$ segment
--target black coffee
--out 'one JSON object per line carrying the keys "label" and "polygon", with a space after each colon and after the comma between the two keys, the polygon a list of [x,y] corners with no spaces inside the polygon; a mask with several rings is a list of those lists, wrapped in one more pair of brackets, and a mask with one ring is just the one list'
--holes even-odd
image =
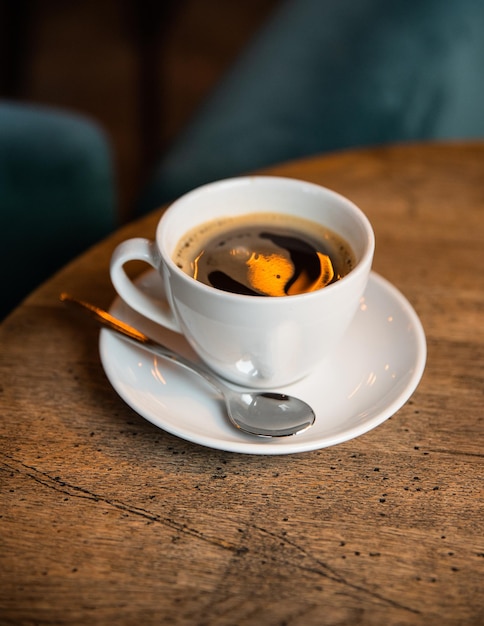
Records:
{"label": "black coffee", "polygon": [[217,220],[207,223],[190,232],[179,242],[174,259],[180,268],[200,282],[225,291],[246,295],[261,296],[275,296],[296,295],[321,289],[345,276],[354,267],[354,256],[348,244],[337,234],[314,222],[298,217],[279,214],[252,214],[244,216]]}

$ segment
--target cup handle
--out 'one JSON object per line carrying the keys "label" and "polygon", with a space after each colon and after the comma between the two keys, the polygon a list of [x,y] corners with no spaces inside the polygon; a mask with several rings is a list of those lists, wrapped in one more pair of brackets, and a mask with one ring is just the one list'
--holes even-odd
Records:
{"label": "cup handle", "polygon": [[[139,313],[151,320],[173,331],[180,333],[181,330],[166,297],[166,293],[162,294],[162,299],[155,298],[144,291],[132,281],[126,273],[124,266],[128,261],[143,261],[150,265],[160,273],[161,258],[155,242],[144,238],[135,238],[124,241],[116,247],[111,258],[110,269],[111,280],[118,294],[128,305]],[[167,292],[169,288],[164,282],[162,277],[163,289]]]}

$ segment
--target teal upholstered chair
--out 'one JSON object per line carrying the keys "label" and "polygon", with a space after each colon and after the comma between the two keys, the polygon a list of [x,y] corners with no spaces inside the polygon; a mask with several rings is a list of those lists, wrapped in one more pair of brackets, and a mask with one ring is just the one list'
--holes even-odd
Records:
{"label": "teal upholstered chair", "polygon": [[103,132],[90,120],[56,110],[0,102],[0,249],[1,291],[0,320],[30,291],[69,260],[106,235],[115,227],[115,202],[112,161],[108,142]]}
{"label": "teal upholstered chair", "polygon": [[139,205],[139,211],[144,212],[204,182],[248,171],[277,162],[330,150],[400,141],[484,136],[484,1],[475,0],[287,0],[282,3],[160,163]]}

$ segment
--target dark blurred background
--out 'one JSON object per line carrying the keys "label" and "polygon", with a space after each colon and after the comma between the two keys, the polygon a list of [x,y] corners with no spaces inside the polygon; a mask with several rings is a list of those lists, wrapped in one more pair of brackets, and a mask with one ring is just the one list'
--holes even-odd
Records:
{"label": "dark blurred background", "polygon": [[56,0],[0,0],[0,98],[64,108],[94,118],[106,131],[112,144],[118,185],[118,201],[121,220],[126,221],[132,216],[133,204],[155,161],[170,144],[226,70],[281,0]]}
{"label": "dark blurred background", "polygon": [[7,268],[16,257],[15,272],[4,272],[0,318],[53,272],[121,224],[159,206],[201,184],[295,158],[328,151],[406,141],[432,141],[483,137],[484,0],[151,0],[0,0],[0,267]]}

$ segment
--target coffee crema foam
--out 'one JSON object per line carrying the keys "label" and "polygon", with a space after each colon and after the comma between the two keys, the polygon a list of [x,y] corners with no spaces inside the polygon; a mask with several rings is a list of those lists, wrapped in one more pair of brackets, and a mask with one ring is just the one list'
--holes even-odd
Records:
{"label": "coffee crema foam", "polygon": [[272,213],[255,213],[241,216],[217,219],[203,224],[188,232],[178,243],[172,259],[186,274],[207,285],[226,291],[244,295],[276,297],[306,293],[320,289],[342,278],[354,267],[355,261],[351,248],[339,235],[317,223],[297,216]]}

